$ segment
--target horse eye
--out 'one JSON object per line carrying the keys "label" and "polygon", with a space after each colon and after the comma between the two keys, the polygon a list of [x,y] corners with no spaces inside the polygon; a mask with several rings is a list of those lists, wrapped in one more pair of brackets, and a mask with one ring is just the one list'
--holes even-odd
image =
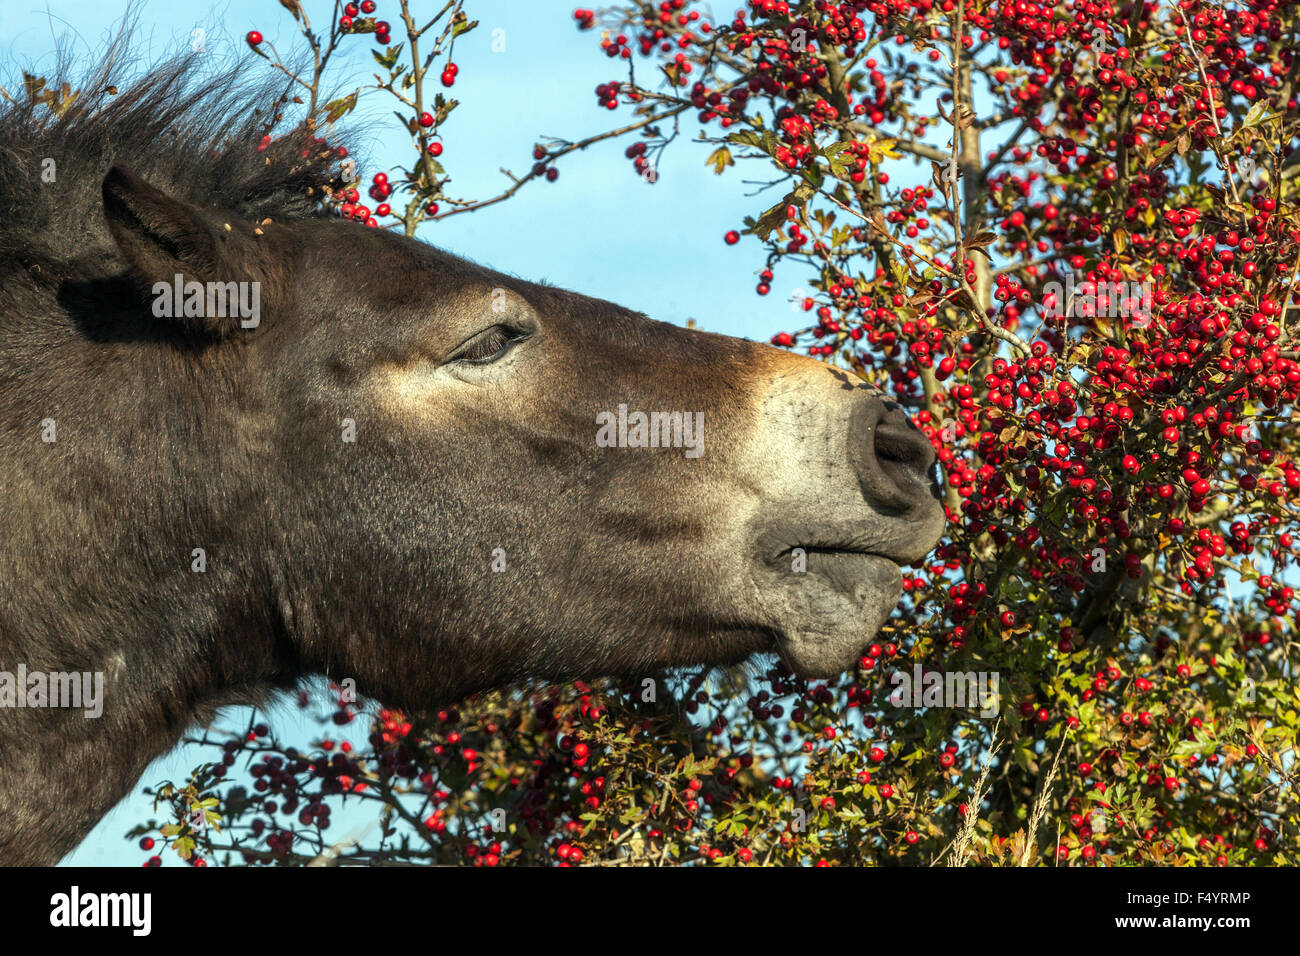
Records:
{"label": "horse eye", "polygon": [[498,324],[478,334],[463,345],[452,355],[450,360],[478,364],[487,364],[504,356],[515,343],[526,337],[526,333],[521,333]]}

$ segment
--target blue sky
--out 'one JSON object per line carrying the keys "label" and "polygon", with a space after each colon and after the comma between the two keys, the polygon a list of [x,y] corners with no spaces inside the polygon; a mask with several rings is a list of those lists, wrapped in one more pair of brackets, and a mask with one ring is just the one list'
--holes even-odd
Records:
{"label": "blue sky", "polygon": [[[794,272],[764,300],[753,293],[764,258],[756,240],[724,246],[722,234],[780,198],[776,191],[751,199],[735,168],[719,179],[704,164],[711,147],[689,142],[699,125],[687,118],[680,137],[660,162],[658,183],[643,183],[622,153],[629,141],[604,142],[564,159],[557,183],[534,182],[508,203],[427,226],[420,238],[497,269],[618,302],[679,325],[692,318],[704,329],[763,340],[797,324],[788,301],[798,283]],[[613,112],[598,107],[593,88],[619,76],[622,67],[601,55],[598,32],[579,32],[571,18],[572,0],[470,0],[468,8],[481,27],[458,41],[454,55],[461,71],[453,95],[463,103],[443,128],[446,150],[441,161],[455,180],[451,191],[464,198],[493,196],[507,183],[500,166],[522,174],[531,166],[532,144],[545,135],[575,140],[631,118],[626,108]],[[203,54],[222,62],[245,51],[244,33],[257,28],[283,52],[294,48],[294,24],[287,12],[271,0],[233,0],[217,5],[201,0],[149,0],[141,6],[137,44],[145,60],[192,46],[196,30],[202,30]],[[126,2],[4,0],[0,7],[0,56],[11,74],[22,68],[43,76],[53,70],[57,37],[83,58],[100,48],[126,9]],[[122,837],[128,828],[151,817],[150,800],[134,795],[113,811],[66,862],[93,865],[140,864],[147,855]],[[372,93],[371,103],[354,114],[374,121],[360,124],[359,152],[375,160],[363,168],[367,175],[405,159],[407,135],[395,126],[390,96]],[[141,784],[184,779],[193,767],[212,753],[184,746],[151,765]],[[290,706],[273,709],[267,719],[285,741],[304,744],[320,730]],[[336,77],[357,86],[376,67],[363,40],[345,47]],[[331,7],[323,0],[305,0],[319,28]],[[379,0],[379,14],[395,21],[396,0]],[[432,16],[442,0],[417,0],[416,8]],[[504,30],[505,52],[492,52],[493,30]],[[232,710],[229,725],[246,726],[248,711]],[[349,817],[335,813],[335,828],[344,833]]]}

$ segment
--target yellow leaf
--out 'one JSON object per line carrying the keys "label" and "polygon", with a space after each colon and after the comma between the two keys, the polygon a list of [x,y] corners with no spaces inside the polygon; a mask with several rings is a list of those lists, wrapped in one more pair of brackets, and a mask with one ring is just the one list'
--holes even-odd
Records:
{"label": "yellow leaf", "polygon": [[895,159],[901,159],[903,155],[893,148],[898,140],[890,138],[880,138],[872,141],[869,145],[869,161],[874,164],[881,162],[884,158]]}
{"label": "yellow leaf", "polygon": [[710,155],[706,161],[706,165],[713,165],[715,175],[721,175],[724,171],[726,167],[735,165],[730,151],[725,145],[717,149]]}

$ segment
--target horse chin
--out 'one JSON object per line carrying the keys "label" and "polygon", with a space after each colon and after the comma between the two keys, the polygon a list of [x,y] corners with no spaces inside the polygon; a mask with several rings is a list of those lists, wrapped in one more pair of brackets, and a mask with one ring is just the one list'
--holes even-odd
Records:
{"label": "horse chin", "polygon": [[899,566],[886,558],[865,553],[844,551],[812,551],[807,556],[807,571],[791,580],[787,574],[772,595],[772,609],[782,624],[778,629],[778,651],[795,673],[806,679],[832,678],[851,667],[891,613],[902,592],[902,575]]}

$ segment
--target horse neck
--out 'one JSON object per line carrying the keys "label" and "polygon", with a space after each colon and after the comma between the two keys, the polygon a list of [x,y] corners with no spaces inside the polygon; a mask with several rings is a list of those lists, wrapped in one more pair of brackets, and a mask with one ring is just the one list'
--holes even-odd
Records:
{"label": "horse neck", "polygon": [[[84,682],[101,684],[96,708],[90,709],[86,697],[75,702],[81,706],[54,706],[54,693],[47,690],[44,706],[15,706],[0,708],[0,805],[9,809],[0,818],[0,864],[50,865],[76,846],[108,811],[130,792],[151,761],[174,748],[187,732],[212,722],[221,706],[264,703],[275,685],[286,686],[292,679],[277,680],[264,628],[245,621],[231,628],[214,629],[201,636],[182,628],[146,633],[115,630],[100,623],[97,633],[111,638],[108,645],[97,641],[99,657],[80,641],[14,640],[0,626],[0,648],[5,651],[0,670],[15,669],[13,648],[25,646],[17,655],[28,675],[76,672],[75,665],[54,663],[58,660],[94,660],[80,672]],[[84,635],[73,627],[68,637]]]}
{"label": "horse neck", "polygon": [[[81,341],[34,356],[8,355],[0,365],[26,371],[0,395],[0,430],[12,452],[0,457],[0,582],[0,673],[102,675],[102,715],[65,707],[0,707],[0,846],[0,864],[57,862],[129,791],[152,760],[175,746],[189,727],[209,721],[220,706],[262,700],[267,686],[291,683],[292,654],[264,555],[274,549],[265,532],[248,525],[261,520],[237,468],[219,459],[200,472],[182,458],[191,444],[214,443],[216,423],[169,422],[160,406],[184,407],[178,396],[158,396],[158,354]],[[81,376],[76,388],[61,387],[53,369]],[[52,420],[52,441],[43,440],[41,422]],[[195,550],[203,550],[204,570],[197,570]],[[158,412],[146,400],[152,387]]]}

